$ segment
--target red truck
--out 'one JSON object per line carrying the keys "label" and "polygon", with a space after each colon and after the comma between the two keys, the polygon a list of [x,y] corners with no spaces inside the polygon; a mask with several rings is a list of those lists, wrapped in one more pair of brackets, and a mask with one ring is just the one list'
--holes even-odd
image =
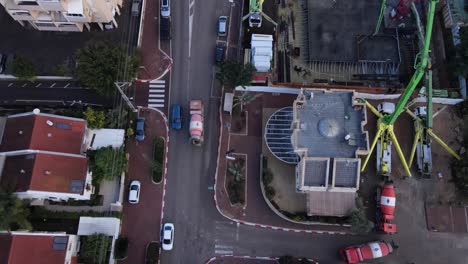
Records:
{"label": "red truck", "polygon": [[387,234],[393,234],[397,232],[397,228],[394,222],[395,216],[394,216],[396,201],[395,189],[393,185],[387,182],[383,187],[378,189],[377,196],[377,206],[379,207],[377,211],[377,221],[380,230]]}
{"label": "red truck", "polygon": [[350,246],[340,250],[339,252],[341,257],[345,262],[349,264],[354,263],[360,263],[366,260],[375,259],[383,257],[388,255],[393,252],[393,247],[390,243],[383,241],[377,241],[373,242],[370,242],[366,244],[355,246]]}

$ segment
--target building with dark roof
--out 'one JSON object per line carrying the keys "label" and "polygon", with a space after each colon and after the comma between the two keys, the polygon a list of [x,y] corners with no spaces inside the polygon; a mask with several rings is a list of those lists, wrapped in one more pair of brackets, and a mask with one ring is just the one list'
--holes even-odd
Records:
{"label": "building with dark roof", "polygon": [[0,236],[0,263],[9,264],[24,264],[28,263],[41,264],[74,264],[78,263],[77,254],[79,246],[79,241],[78,236],[61,233],[37,233],[17,232],[1,233]]}
{"label": "building with dark roof", "polygon": [[308,215],[346,216],[355,208],[355,193],[359,189],[360,173],[360,160],[357,155],[364,155],[368,153],[368,133],[363,129],[367,121],[365,105],[355,102],[353,92],[345,91],[331,91],[307,89],[301,91],[293,105],[293,120],[291,126],[292,131],[291,140],[294,151],[300,159],[296,168],[296,191],[307,194],[307,205]]}

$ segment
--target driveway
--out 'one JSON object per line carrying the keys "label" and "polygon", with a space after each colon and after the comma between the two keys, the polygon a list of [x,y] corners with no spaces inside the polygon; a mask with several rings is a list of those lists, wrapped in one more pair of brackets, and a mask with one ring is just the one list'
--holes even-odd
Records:
{"label": "driveway", "polygon": [[[140,111],[140,116],[145,116],[145,139],[141,143],[131,138],[127,143],[127,151],[130,155],[129,164],[129,170],[125,185],[125,197],[123,213],[123,222],[122,235],[129,238],[128,258],[119,262],[124,263],[144,263],[146,246],[150,241],[159,241],[160,223],[162,207],[163,184],[156,184],[152,182],[151,169],[153,146],[153,139],[158,136],[166,137],[166,129],[165,122],[161,115],[154,110],[149,110],[145,109]],[[129,183],[134,180],[141,181],[141,189],[139,204],[128,204],[128,189]]]}

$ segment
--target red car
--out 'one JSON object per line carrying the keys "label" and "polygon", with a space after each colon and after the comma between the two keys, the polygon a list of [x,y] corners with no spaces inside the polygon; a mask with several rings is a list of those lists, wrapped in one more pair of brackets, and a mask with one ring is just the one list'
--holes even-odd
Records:
{"label": "red car", "polygon": [[340,254],[342,258],[345,262],[349,264],[354,263],[360,263],[366,260],[380,258],[388,255],[393,252],[393,248],[391,244],[387,242],[383,241],[377,241],[373,242],[370,242],[366,244],[355,246],[351,246],[340,250]]}

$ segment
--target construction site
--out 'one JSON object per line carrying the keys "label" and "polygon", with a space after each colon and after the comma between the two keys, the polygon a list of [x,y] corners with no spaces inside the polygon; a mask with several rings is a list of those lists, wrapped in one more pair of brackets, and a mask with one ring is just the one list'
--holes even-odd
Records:
{"label": "construction site", "polygon": [[[262,72],[264,83],[253,80],[256,86],[244,87],[240,91],[298,95],[293,107],[269,110],[263,120],[265,143],[272,155],[289,166],[284,170],[296,179],[296,200],[308,205],[296,207],[307,211],[307,215],[325,215],[346,216],[356,205],[348,203],[356,191],[363,202],[367,217],[376,224],[374,230],[382,234],[392,234],[405,245],[404,238],[427,231],[468,232],[466,215],[452,216],[452,206],[457,200],[452,174],[451,164],[463,154],[463,120],[455,114],[455,105],[463,101],[461,95],[466,93],[461,83],[453,85],[446,68],[448,47],[453,45],[446,19],[448,4],[434,1],[376,0],[372,1],[306,0],[256,1],[252,0],[245,14],[243,42],[246,62],[255,62],[256,52],[252,36],[256,34],[271,35],[273,44],[270,69]],[[344,108],[364,111],[365,125],[359,133],[366,133],[366,140],[360,140],[342,124],[349,123],[351,110],[339,111]],[[248,20],[253,11],[252,2],[262,2],[266,13],[260,27],[254,26]],[[344,171],[349,185],[335,186],[335,177]],[[330,98],[337,97],[327,103],[320,102],[324,89],[328,90]],[[340,97],[343,91],[354,92],[346,105]],[[338,154],[351,146],[359,146],[349,155]],[[277,124],[266,123],[265,118],[271,114],[270,119],[278,119]],[[353,125],[359,128],[363,121],[359,116]],[[302,113],[303,120],[299,120],[295,108]],[[295,175],[290,164],[297,164]],[[327,147],[328,142],[335,142],[332,149]],[[336,163],[341,159],[349,159],[343,164]],[[397,226],[403,230],[403,234],[397,234]],[[335,168],[345,164],[346,170]],[[344,191],[336,187],[345,187],[350,190]],[[291,191],[279,190],[284,195]],[[262,13],[257,4],[257,13]],[[450,229],[450,225],[459,227]]]}

